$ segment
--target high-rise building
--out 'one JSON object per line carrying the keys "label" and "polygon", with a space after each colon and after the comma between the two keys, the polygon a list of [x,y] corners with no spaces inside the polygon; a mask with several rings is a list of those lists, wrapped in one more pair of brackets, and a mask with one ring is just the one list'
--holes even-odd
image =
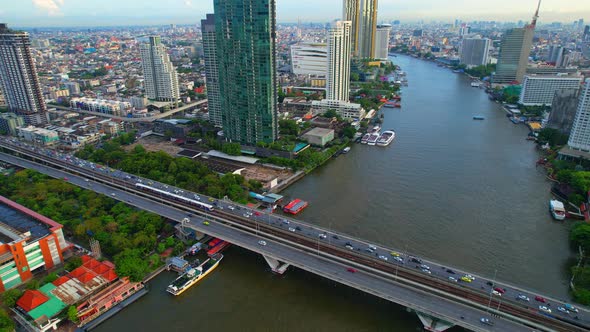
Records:
{"label": "high-rise building", "polygon": [[578,21],[578,29],[581,30],[584,28],[584,19],[582,18],[581,17]]}
{"label": "high-rise building", "polygon": [[323,43],[299,43],[291,46],[291,56],[292,72],[297,75],[312,75],[326,77],[328,70],[328,53],[327,44]]}
{"label": "high-rise building", "polygon": [[561,46],[557,45],[551,45],[547,48],[545,56],[545,61],[555,64],[556,67],[562,67],[565,59],[565,48]]}
{"label": "high-rise building", "polygon": [[514,28],[507,31],[502,38],[496,71],[492,77],[492,84],[509,84],[513,82],[522,82],[525,74],[532,45],[532,41],[537,20],[541,0],[530,24],[526,25],[522,28]]}
{"label": "high-rise building", "polygon": [[580,95],[576,114],[569,139],[568,146],[573,149],[589,152],[590,150],[590,79],[586,79],[585,85]]}
{"label": "high-rise building", "polygon": [[469,34],[471,28],[469,28],[471,27],[466,25],[468,24],[463,23],[459,29],[459,36],[463,37],[464,36],[468,34]]}
{"label": "high-rise building", "polygon": [[349,101],[350,78],[351,58],[352,23],[349,21],[338,21],[328,30],[328,72],[326,86],[326,99],[331,100],[337,100],[347,102]]}
{"label": "high-rise building", "polygon": [[547,127],[557,130],[564,134],[569,135],[575,116],[579,100],[580,89],[574,90],[570,89],[556,91],[551,107],[551,111],[548,118]]}
{"label": "high-rise building", "polygon": [[206,78],[206,82],[208,106],[209,120],[211,122],[218,127],[222,127],[223,124],[221,110],[221,99],[219,83],[219,72],[216,39],[215,16],[214,14],[207,14],[206,19],[201,21],[202,38],[204,55]]}
{"label": "high-rise building", "polygon": [[357,41],[358,39],[358,56],[361,58],[375,58],[375,42],[376,36],[377,14],[378,0],[361,0],[360,7],[360,18]]}
{"label": "high-rise building", "polygon": [[590,25],[586,25],[584,29],[584,32],[583,37],[585,41],[590,41]]}
{"label": "high-rise building", "polygon": [[30,41],[28,33],[9,29],[5,23],[0,24],[0,85],[3,92],[5,100],[9,110],[24,117],[26,123],[32,125],[47,124],[49,120],[46,106],[40,86],[36,70],[35,62],[30,49]]}
{"label": "high-rise building", "polygon": [[491,45],[491,40],[487,38],[463,38],[461,45],[461,54],[460,58],[461,64],[465,64],[467,67],[471,67],[483,65],[487,65],[489,62],[489,53]]}
{"label": "high-rise building", "polygon": [[145,91],[148,99],[159,101],[164,101],[175,102],[179,100],[180,96],[179,89],[178,76],[176,70],[171,62],[165,46],[161,44],[161,40],[159,36],[150,36],[148,42],[140,45],[140,51],[144,76]]}
{"label": "high-rise building", "polygon": [[540,106],[544,105],[548,106],[552,104],[556,91],[564,89],[578,90],[583,80],[582,76],[552,75],[525,75],[519,100],[519,103],[528,106]]}
{"label": "high-rise building", "polygon": [[343,0],[343,21],[351,21],[351,45],[352,45],[351,49],[354,55],[355,56],[359,56],[359,33],[361,19],[360,18],[360,12],[361,0]]}
{"label": "high-rise building", "polygon": [[276,0],[245,1],[241,0],[214,0],[217,55],[219,71],[219,82],[221,98],[222,119],[225,137],[229,140],[253,145],[259,142],[272,142],[278,137],[277,102],[276,51]]}
{"label": "high-rise building", "polygon": [[377,26],[375,44],[375,58],[378,59],[384,60],[388,59],[389,49],[389,44],[390,34],[392,27],[390,24],[382,24]]}

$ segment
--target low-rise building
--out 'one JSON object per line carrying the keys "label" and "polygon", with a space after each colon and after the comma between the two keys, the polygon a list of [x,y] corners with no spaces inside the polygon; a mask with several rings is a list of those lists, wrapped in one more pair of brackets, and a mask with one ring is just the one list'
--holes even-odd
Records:
{"label": "low-rise building", "polygon": [[314,128],[302,135],[302,138],[308,142],[309,144],[323,147],[328,143],[334,139],[334,129],[318,128]]}
{"label": "low-rise building", "polygon": [[0,132],[4,132],[14,136],[18,135],[17,134],[17,128],[26,125],[23,117],[19,116],[14,113],[0,113]]}
{"label": "low-rise building", "polygon": [[126,102],[113,100],[105,100],[84,97],[80,98],[73,98],[70,102],[70,106],[74,108],[94,112],[101,113],[118,116],[125,116],[127,110],[130,110],[132,106],[130,102]]}
{"label": "low-rise building", "polygon": [[21,127],[17,128],[18,136],[22,138],[27,141],[42,145],[47,146],[55,144],[59,142],[59,135],[57,131],[34,127],[32,125],[27,127]]}
{"label": "low-rise building", "polygon": [[344,119],[356,121],[361,120],[365,117],[365,110],[358,104],[337,100],[324,99],[320,101],[312,101],[312,108],[315,114],[322,114],[330,110],[334,110],[338,114]]}
{"label": "low-rise building", "polygon": [[534,106],[551,105],[554,97],[557,90],[568,89],[575,90],[579,89],[584,77],[579,76],[556,75],[525,75],[523,84],[519,100],[519,103],[528,106]]}

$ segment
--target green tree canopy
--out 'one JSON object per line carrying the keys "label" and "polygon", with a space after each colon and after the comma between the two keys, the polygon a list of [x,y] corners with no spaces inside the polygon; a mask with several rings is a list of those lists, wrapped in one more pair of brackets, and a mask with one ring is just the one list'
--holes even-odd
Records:
{"label": "green tree canopy", "polygon": [[144,259],[143,254],[139,249],[125,249],[123,252],[115,256],[114,263],[116,267],[116,273],[120,276],[125,277],[129,277],[130,280],[134,282],[138,282],[142,281],[145,276],[149,273],[149,263]]}

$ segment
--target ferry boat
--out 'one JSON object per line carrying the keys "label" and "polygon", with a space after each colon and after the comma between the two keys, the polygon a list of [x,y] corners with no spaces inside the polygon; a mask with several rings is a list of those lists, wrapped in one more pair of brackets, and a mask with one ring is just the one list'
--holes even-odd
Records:
{"label": "ferry boat", "polygon": [[370,134],[368,133],[364,135],[361,140],[361,144],[367,144],[368,142],[368,138],[369,140]]}
{"label": "ferry boat", "polygon": [[549,205],[550,211],[554,219],[557,220],[561,221],[565,219],[566,215],[566,211],[564,205],[561,201],[555,200],[550,200]]}
{"label": "ferry boat", "polygon": [[395,132],[392,130],[388,130],[383,132],[377,141],[376,145],[381,146],[387,146],[394,140],[395,136]]}
{"label": "ferry boat", "polygon": [[285,206],[283,209],[284,212],[289,213],[295,215],[302,211],[304,209],[308,206],[308,202],[299,199],[295,199]]}
{"label": "ferry boat", "polygon": [[217,253],[197,267],[193,267],[184,273],[175,280],[167,287],[167,291],[172,294],[176,296],[181,294],[193,285],[200,281],[215,269],[216,269],[220,262],[223,258],[223,254]]}
{"label": "ferry boat", "polygon": [[367,144],[372,146],[376,145],[378,138],[379,140],[380,134],[377,130],[377,132],[372,133],[369,138],[367,142]]}
{"label": "ferry boat", "polygon": [[342,151],[342,153],[346,154],[347,153],[352,149],[349,147],[345,147]]}
{"label": "ferry boat", "polygon": [[485,120],[485,117],[481,116],[473,116],[473,119],[476,120]]}
{"label": "ferry boat", "polygon": [[371,133],[379,133],[380,129],[381,131],[381,127],[380,125],[376,125],[372,128]]}

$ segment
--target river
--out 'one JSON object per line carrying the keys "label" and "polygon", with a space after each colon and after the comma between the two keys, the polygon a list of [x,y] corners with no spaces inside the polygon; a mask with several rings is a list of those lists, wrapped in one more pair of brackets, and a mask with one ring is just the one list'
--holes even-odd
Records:
{"label": "river", "polygon": [[[397,137],[388,148],[355,144],[350,152],[326,164],[286,190],[284,194],[310,201],[310,205],[299,217],[309,222],[360,237],[479,274],[491,277],[560,298],[567,298],[567,275],[565,265],[572,253],[567,242],[568,226],[552,221],[548,212],[549,184],[534,166],[538,156],[533,143],[525,140],[527,128],[512,124],[498,105],[490,101],[482,90],[470,87],[468,78],[429,62],[402,56],[391,59],[405,71],[410,85],[402,90],[402,108],[385,110],[383,129],[395,129]],[[175,276],[166,272],[152,281],[149,294],[100,326],[95,331],[169,331],[203,329],[226,331],[421,331],[421,325],[417,317],[399,306],[292,268],[281,278],[270,273],[262,257],[233,246],[228,250],[219,268],[197,286],[176,299],[165,292],[165,287]],[[473,121],[472,115],[484,115],[485,121]]]}

